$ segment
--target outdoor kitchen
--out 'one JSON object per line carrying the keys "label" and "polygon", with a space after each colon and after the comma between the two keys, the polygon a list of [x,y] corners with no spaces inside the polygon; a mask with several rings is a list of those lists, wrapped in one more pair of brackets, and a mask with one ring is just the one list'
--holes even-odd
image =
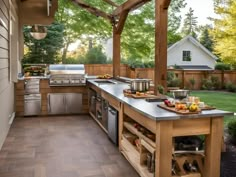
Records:
{"label": "outdoor kitchen", "polygon": [[[52,0],[45,1],[37,0],[33,1],[29,0],[2,0],[0,4],[0,118],[0,177],[131,177],[225,177],[230,174],[234,174],[235,154],[230,152],[224,153],[227,149],[225,142],[225,117],[235,117],[231,109],[222,109],[220,94],[225,94],[229,100],[232,94],[221,90],[214,95],[214,103],[221,102],[217,106],[205,100],[204,94],[215,93],[211,90],[206,93],[198,90],[204,79],[210,88],[223,88],[226,82],[230,81],[235,82],[235,71],[213,70],[189,71],[177,69],[167,69],[168,23],[168,9],[172,0],[157,0],[153,2],[149,0],[102,0],[97,9],[95,1],[81,0],[72,0],[73,6],[66,1]],[[150,45],[149,36],[142,35],[134,40],[135,50],[126,43],[131,38],[124,38],[123,34],[129,37],[136,31],[127,34],[124,28],[133,28],[134,24],[127,23],[129,16],[140,15],[138,9],[145,11],[146,7],[146,13],[151,9],[155,15],[150,23],[146,23],[145,18],[137,21],[151,25],[153,41],[153,45]],[[102,47],[92,42],[96,37],[95,33],[104,35],[103,39],[112,36],[112,59],[104,59]],[[149,64],[153,68],[135,68],[133,64],[123,59],[128,56],[134,60],[145,50],[153,60]],[[76,50],[84,55],[78,56],[72,52],[68,52],[70,40],[79,36],[81,41]],[[71,20],[76,20],[75,27],[79,32],[70,36],[73,32],[68,30]],[[98,29],[103,29],[98,31],[86,26],[80,15]],[[167,81],[180,81],[178,87],[169,87]],[[191,61],[191,51],[184,51],[185,58]],[[151,46],[151,50],[145,49],[145,43]],[[143,43],[140,49],[135,42]],[[62,19],[68,15],[74,14],[70,18]],[[60,20],[64,21],[65,25],[59,24]],[[98,23],[97,19],[107,21]],[[84,11],[77,11],[78,7]],[[170,71],[173,77],[169,78]],[[58,10],[58,16],[54,17]],[[82,41],[84,37],[88,41]],[[120,50],[126,50],[123,54]],[[145,5],[151,3],[150,7]],[[76,56],[77,60],[72,59]]]}
{"label": "outdoor kitchen", "polygon": [[[203,105],[199,98],[193,98],[190,94],[188,90],[174,90],[170,96],[159,94],[155,95],[153,87],[150,79],[134,79],[123,77],[111,78],[108,74],[95,76],[89,76],[84,73],[86,73],[84,65],[49,65],[49,75],[37,79],[38,88],[33,87],[29,83],[36,80],[33,76],[19,81],[16,86],[16,94],[19,99],[17,101],[18,108],[17,116],[30,117],[54,116],[65,115],[78,115],[89,114],[98,125],[105,133],[112,143],[117,146],[121,152],[135,169],[139,175],[144,177],[157,175],[160,171],[161,175],[184,176],[193,177],[208,176],[219,172],[210,168],[208,164],[214,164],[218,166],[217,159],[223,147],[222,140],[222,126],[223,116],[228,115],[232,115],[232,113],[215,109],[216,108]],[[35,104],[31,101],[29,105],[26,96],[30,90],[35,91],[41,96],[40,103]],[[172,165],[160,167],[161,161],[172,161]],[[41,106],[40,111],[33,112],[35,105]],[[197,135],[205,135],[205,141],[199,139]],[[215,155],[204,155],[213,151]],[[159,153],[164,150],[166,153]],[[203,144],[208,144],[205,148]],[[205,163],[202,163],[204,158]],[[27,110],[30,109],[31,113]]]}

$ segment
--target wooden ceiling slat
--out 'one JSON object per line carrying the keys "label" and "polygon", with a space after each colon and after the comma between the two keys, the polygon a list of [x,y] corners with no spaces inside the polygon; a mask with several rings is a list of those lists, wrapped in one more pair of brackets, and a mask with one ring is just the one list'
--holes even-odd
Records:
{"label": "wooden ceiling slat", "polygon": [[139,5],[141,4],[142,5],[150,1],[151,0],[129,0],[127,1],[115,9],[112,14],[115,16],[119,16],[122,12],[123,11],[134,9],[137,7],[141,7]]}
{"label": "wooden ceiling slat", "polygon": [[118,7],[120,6],[118,5],[112,1],[110,0],[102,0],[113,6]]}
{"label": "wooden ceiling slat", "polygon": [[96,16],[100,16],[110,21],[111,22],[113,22],[113,20],[112,16],[100,10],[85,3],[84,2],[83,0],[72,0],[73,2],[89,12]]}

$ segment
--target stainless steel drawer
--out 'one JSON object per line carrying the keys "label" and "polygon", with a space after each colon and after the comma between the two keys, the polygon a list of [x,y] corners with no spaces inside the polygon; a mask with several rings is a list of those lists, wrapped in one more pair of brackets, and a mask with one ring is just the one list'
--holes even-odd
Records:
{"label": "stainless steel drawer", "polygon": [[24,115],[27,116],[40,115],[41,113],[41,97],[38,93],[37,95],[25,95],[24,106]]}

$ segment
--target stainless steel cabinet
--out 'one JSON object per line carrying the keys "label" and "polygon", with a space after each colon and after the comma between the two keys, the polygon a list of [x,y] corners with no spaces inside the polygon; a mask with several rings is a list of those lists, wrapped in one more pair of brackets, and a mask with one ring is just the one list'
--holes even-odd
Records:
{"label": "stainless steel cabinet", "polygon": [[82,94],[74,93],[67,93],[69,94],[65,94],[66,111],[66,113],[80,113],[82,109]]}
{"label": "stainless steel cabinet", "polygon": [[82,107],[82,94],[78,93],[50,93],[52,94],[48,94],[48,113],[51,114],[58,114],[81,113]]}
{"label": "stainless steel cabinet", "polygon": [[56,93],[52,93],[54,94],[48,94],[48,113],[53,114],[62,114],[66,113],[66,111],[64,99],[64,94]]}
{"label": "stainless steel cabinet", "polygon": [[110,105],[108,108],[108,136],[115,145],[118,145],[118,111],[112,107]]}
{"label": "stainless steel cabinet", "polygon": [[24,114],[25,116],[29,116],[40,115],[41,111],[41,95],[39,94],[32,94],[28,95],[25,95],[24,98]]}

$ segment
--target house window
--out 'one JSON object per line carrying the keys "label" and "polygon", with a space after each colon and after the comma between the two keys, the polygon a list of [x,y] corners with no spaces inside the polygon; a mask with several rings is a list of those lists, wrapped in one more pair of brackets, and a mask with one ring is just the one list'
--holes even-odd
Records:
{"label": "house window", "polygon": [[191,61],[191,51],[183,51],[183,61]]}

